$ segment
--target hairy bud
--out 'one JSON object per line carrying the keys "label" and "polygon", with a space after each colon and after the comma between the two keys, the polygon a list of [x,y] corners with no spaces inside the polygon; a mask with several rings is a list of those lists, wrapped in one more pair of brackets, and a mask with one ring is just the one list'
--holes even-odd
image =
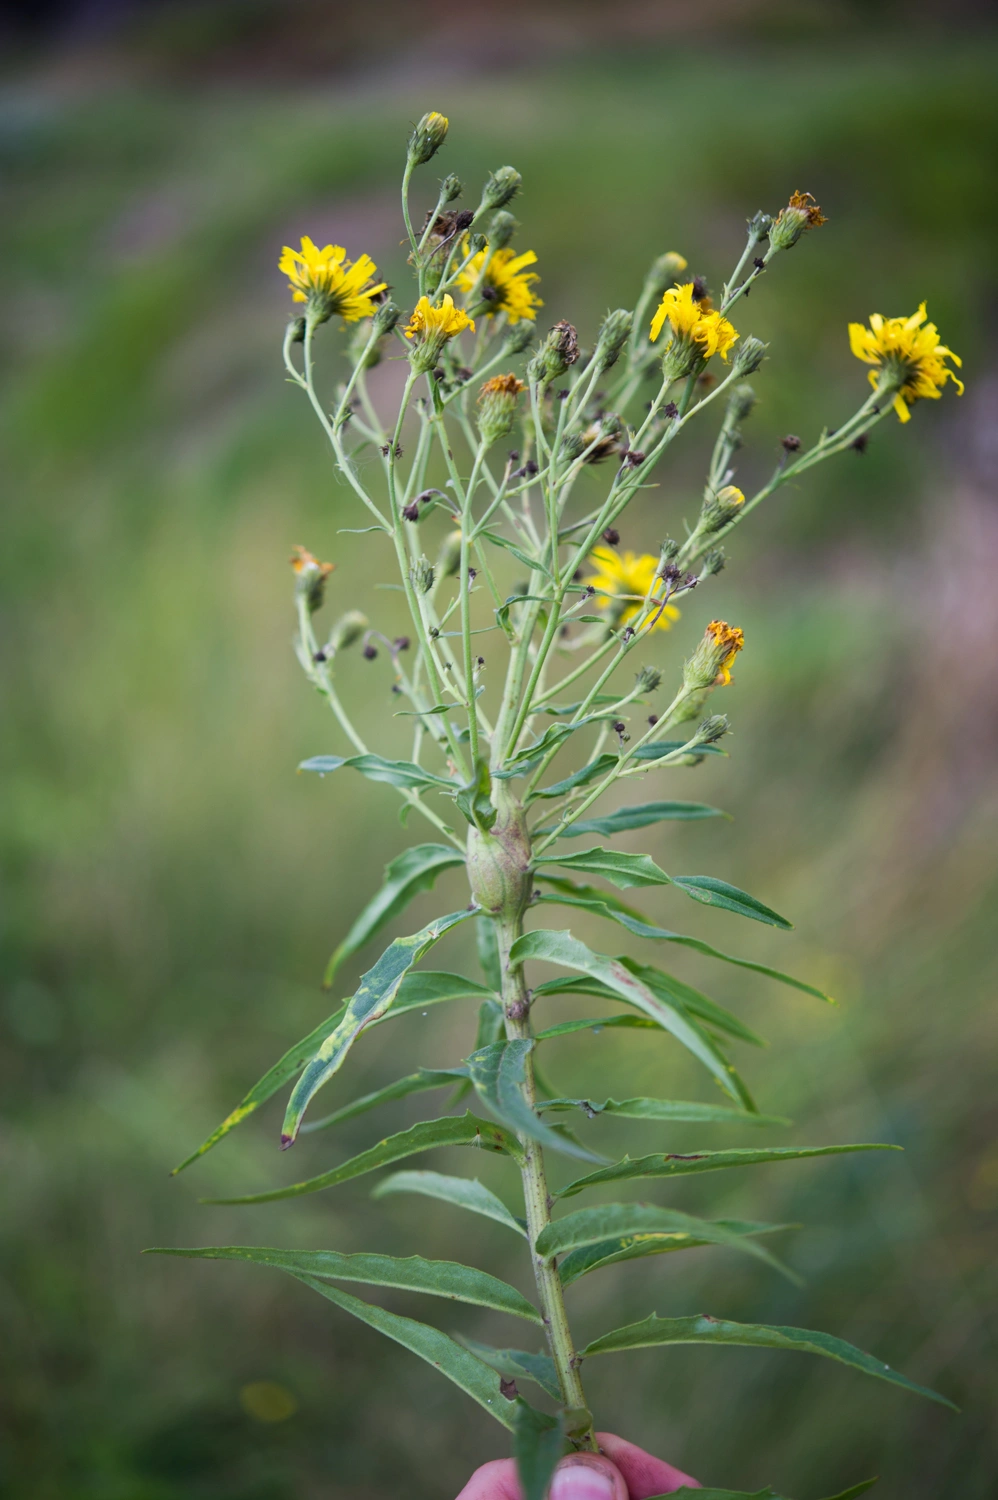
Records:
{"label": "hairy bud", "polygon": [[691,691],[728,684],[731,679],[730,667],[744,643],[743,632],[736,627],[730,627],[726,622],[715,620],[710,622],[693,654],[684,665],[684,685]]}
{"label": "hairy bud", "polygon": [[553,326],[545,336],[528,367],[529,377],[539,383],[550,382],[563,374],[567,368],[579,359],[578,337],[574,326],[563,319]]}
{"label": "hairy bud", "polygon": [[367,617],[359,611],[353,610],[344,614],[332,629],[327,647],[327,652],[334,652],[347,649],[357,641],[368,627]]}
{"label": "hairy bud", "polygon": [[442,145],[448,132],[449,122],[447,117],[436,111],[432,111],[425,114],[414,128],[408,142],[408,159],[412,166],[426,164]]}
{"label": "hairy bud", "polygon": [[757,244],[768,237],[773,221],[772,216],[762,211],[758,211],[752,218],[747,221],[748,227],[748,237],[753,245]]}
{"label": "hairy bud", "polygon": [[662,680],[662,672],[654,666],[646,665],[636,675],[636,686],[641,692],[650,693],[655,691],[660,687]]}
{"label": "hairy bud", "polygon": [[435,578],[435,571],[433,567],[425,556],[422,556],[411,565],[409,578],[417,592],[425,595],[432,589]]}
{"label": "hairy bud", "polygon": [[459,199],[463,191],[463,185],[456,174],[450,173],[441,184],[441,200],[443,204],[448,204]]}
{"label": "hairy bud", "polygon": [[482,201],[483,207],[490,209],[501,209],[514,198],[519,190],[522,182],[521,174],[510,166],[504,166],[489,175],[483,188]]}
{"label": "hairy bud", "polygon": [[682,274],[687,268],[688,263],[685,257],[673,250],[658,257],[649,270],[645,283],[645,292],[660,298],[667,289],[679,281]]}
{"label": "hairy bud", "polygon": [[745,496],[739,488],[733,485],[727,485],[717,492],[708,494],[703,503],[699,524],[697,529],[701,536],[719,531],[725,526],[739,513],[745,502]]}
{"label": "hairy bud", "polygon": [[445,537],[437,562],[436,568],[440,577],[451,577],[457,574],[460,564],[461,547],[462,537],[460,530],[455,530]]}
{"label": "hairy bud", "polygon": [[513,374],[495,376],[483,384],[479,396],[478,430],[484,444],[490,447],[497,441],[507,436],[512,429],[516,415],[517,399],[525,385]]}
{"label": "hairy bud", "polygon": [[785,250],[794,246],[806,230],[821,226],[827,221],[811,193],[796,191],[791,196],[789,204],[780,211],[769,230],[769,239],[774,250]]}
{"label": "hairy bud", "polygon": [[726,557],[722,548],[717,548],[708,552],[703,558],[700,565],[699,573],[700,579],[705,579],[721,572],[726,564]]}
{"label": "hairy bud", "polygon": [[504,350],[511,354],[521,353],[528,348],[534,337],[535,331],[534,324],[526,319],[521,319],[517,324],[508,326],[504,338]]}
{"label": "hairy bud", "polygon": [[752,387],[747,384],[743,384],[734,389],[728,401],[728,412],[733,423],[738,424],[748,418],[758,399]]}
{"label": "hairy bud", "polygon": [[402,311],[395,302],[389,299],[377,307],[373,317],[373,327],[380,337],[392,332],[402,318]]}
{"label": "hairy bud", "polygon": [[735,352],[732,363],[733,372],[739,376],[746,376],[755,372],[761,365],[765,358],[768,346],[753,335],[742,339]]}
{"label": "hairy bud", "polygon": [[601,371],[608,369],[616,363],[631,333],[633,318],[632,313],[621,308],[607,315],[600,329],[596,347],[593,357],[593,363]]}
{"label": "hairy bud", "polygon": [[518,226],[516,220],[512,214],[504,211],[500,211],[494,215],[489,226],[488,235],[488,243],[494,249],[500,249],[506,247],[511,241]]}

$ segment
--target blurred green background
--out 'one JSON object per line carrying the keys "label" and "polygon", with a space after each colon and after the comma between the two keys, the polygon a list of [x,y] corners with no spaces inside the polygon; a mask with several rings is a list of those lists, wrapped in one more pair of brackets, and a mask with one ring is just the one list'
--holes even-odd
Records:
{"label": "blurred green background", "polygon": [[[769,470],[781,436],[841,422],[867,390],[845,341],[847,320],[910,311],[921,298],[964,363],[967,396],[919,406],[907,430],[885,421],[863,458],[851,453],[781,493],[733,541],[731,566],[656,650],[668,675],[713,613],[741,624],[748,642],[722,706],[734,720],[730,759],[676,774],[663,794],[719,802],[735,820],[657,830],[650,849],[667,868],[718,873],[791,914],[798,927],[786,936],[657,895],[640,903],[653,918],[812,978],[842,998],[836,1011],[733,970],[647,951],[735,1009],[773,1042],[738,1059],[765,1110],[794,1116],[796,1141],[897,1140],[906,1153],[757,1169],[635,1194],[710,1213],[803,1223],[784,1245],[801,1290],[716,1250],[613,1267],[572,1290],[571,1311],[583,1338],[656,1310],[821,1327],[858,1343],[960,1403],[960,1417],[817,1361],[745,1351],[651,1351],[586,1367],[598,1420],[719,1486],[775,1486],[806,1500],[879,1472],[884,1500],[993,1494],[998,1163],[994,1022],[998,568],[994,37],[974,10],[827,3],[547,4],[91,6],[10,11],[0,114],[3,167],[3,630],[2,1220],[0,1493],[22,1500],[299,1500],[453,1496],[476,1463],[507,1451],[503,1432],[424,1366],[276,1273],[138,1257],[150,1244],[251,1243],[455,1256],[528,1284],[487,1224],[414,1198],[369,1202],[369,1180],[287,1206],[204,1208],[198,1196],[252,1190],[319,1171],[427,1111],[419,1099],[277,1153],[277,1103],[179,1180],[166,1175],[276,1056],[330,1010],[317,985],[326,957],[405,841],[389,788],[295,776],[301,756],[343,746],[290,654],[290,549],[298,541],[337,561],[329,610],[359,605],[389,634],[402,626],[377,540],[337,533],[359,521],[301,397],[284,383],[278,346],[289,304],[275,258],[303,232],[371,253],[407,300],[396,191],[408,122],[433,107],[452,118],[441,166],[477,188],[486,170],[511,161],[524,174],[520,243],[538,252],[545,320],[569,316],[589,338],[605,308],[630,303],[650,258],[675,247],[716,286],[739,254],[745,217],[806,187],[830,216],[738,306],[737,326],[772,341],[739,474],[745,487]],[[563,1091],[711,1096],[674,1047],[588,1035],[559,1043],[546,1065]],[[456,1005],[371,1033],[323,1099],[342,1101],[422,1064],[454,1064],[472,1045],[474,1012]],[[650,546],[695,513],[708,432],[704,426],[627,521],[623,545]],[[339,686],[379,749],[402,749],[386,660],[346,662]],[[385,1304],[500,1343],[515,1336],[499,1319],[397,1295]],[[513,1191],[502,1164],[451,1152],[425,1162]],[[464,900],[451,876],[402,918],[401,931]],[[592,1138],[621,1152],[663,1139],[608,1121]],[[684,1128],[667,1137],[679,1149],[760,1139]],[[475,972],[464,928],[432,965]],[[573,921],[573,930],[616,952],[616,935]],[[340,333],[322,339],[331,381]],[[375,372],[387,400],[400,367]],[[287,1394],[254,1400],[260,1381]]]}

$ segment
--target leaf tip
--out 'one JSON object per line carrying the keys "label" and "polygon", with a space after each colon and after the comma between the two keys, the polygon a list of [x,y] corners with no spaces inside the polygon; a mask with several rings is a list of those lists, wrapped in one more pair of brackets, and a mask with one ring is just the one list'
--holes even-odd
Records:
{"label": "leaf tip", "polygon": [[280,1148],[283,1152],[288,1149],[294,1144],[295,1138],[293,1134],[282,1133],[280,1139]]}

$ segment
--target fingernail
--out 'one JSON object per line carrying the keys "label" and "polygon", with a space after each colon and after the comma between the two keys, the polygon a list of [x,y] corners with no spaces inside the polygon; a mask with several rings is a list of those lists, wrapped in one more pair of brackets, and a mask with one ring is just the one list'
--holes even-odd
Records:
{"label": "fingernail", "polygon": [[614,1500],[616,1489],[614,1478],[598,1467],[575,1463],[559,1468],[555,1475],[550,1492],[550,1500]]}

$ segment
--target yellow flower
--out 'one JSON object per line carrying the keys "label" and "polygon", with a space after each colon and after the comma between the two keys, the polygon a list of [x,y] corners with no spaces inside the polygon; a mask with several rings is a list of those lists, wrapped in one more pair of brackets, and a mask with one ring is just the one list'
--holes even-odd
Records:
{"label": "yellow flower", "polygon": [[476,331],[474,321],[461,309],[457,308],[449,294],[445,294],[439,306],[433,305],[425,295],[420,298],[404,331],[406,337],[411,339],[417,334],[422,334],[426,339],[441,337],[444,341],[460,333],[466,328]]}
{"label": "yellow flower", "polygon": [[387,283],[369,285],[378,270],[369,255],[363,254],[353,263],[346,259],[344,247],[329,245],[320,250],[308,236],[302,236],[300,252],[284,246],[278,265],[280,271],[288,276],[294,302],[309,302],[325,319],[337,314],[349,323],[373,315],[376,305],[372,299],[387,288]]}
{"label": "yellow flower", "polygon": [[729,626],[726,622],[715,620],[708,623],[706,634],[713,641],[714,645],[721,653],[717,663],[717,675],[714,685],[727,685],[732,681],[730,669],[736,655],[744,646],[744,634],[740,628]]}
{"label": "yellow flower", "polygon": [[696,347],[698,353],[704,360],[719,352],[726,361],[728,351],[738,339],[738,333],[729,321],[710,306],[707,299],[698,300],[694,298],[694,282],[674,286],[666,291],[652,321],[650,335],[651,341],[657,340],[667,319],[671,327],[674,339]]}
{"label": "yellow flower", "polygon": [[306,599],[309,611],[313,613],[320,608],[323,603],[327,579],[336,566],[332,563],[321,562],[303,546],[296,545],[289,561],[296,575],[296,591]]}
{"label": "yellow flower", "polygon": [[936,324],[926,322],[926,304],[922,302],[917,312],[908,317],[885,318],[878,314],[870,315],[869,328],[859,323],[849,323],[850,350],[860,360],[876,367],[869,372],[870,383],[876,388],[886,372],[888,385],[895,393],[893,407],[902,423],[910,419],[908,403],[923,398],[939,399],[942,388],[948,379],[953,381],[962,396],[964,385],[944,362],[947,357],[959,368],[963,361],[939,340]]}
{"label": "yellow flower", "polygon": [[[536,252],[529,251],[518,254],[511,248],[502,248],[491,251],[487,245],[484,250],[471,257],[457,279],[458,286],[466,293],[473,292],[485,266],[479,293],[482,299],[488,303],[488,315],[493,316],[499,312],[506,312],[510,324],[515,324],[522,319],[533,321],[543,303],[534,293],[531,284],[539,279],[536,273],[523,269],[537,262]],[[470,244],[466,239],[464,246],[465,257],[469,254]]]}
{"label": "yellow flower", "polygon": [[[639,556],[628,550],[622,556],[603,548],[595,548],[591,555],[599,570],[583,581],[599,593],[598,607],[611,610],[611,624],[624,624],[638,614],[645,598],[652,588],[658,569],[658,559],[649,554]],[[668,629],[681,612],[673,605],[665,604],[657,614],[650,617],[655,620],[652,628]]]}

